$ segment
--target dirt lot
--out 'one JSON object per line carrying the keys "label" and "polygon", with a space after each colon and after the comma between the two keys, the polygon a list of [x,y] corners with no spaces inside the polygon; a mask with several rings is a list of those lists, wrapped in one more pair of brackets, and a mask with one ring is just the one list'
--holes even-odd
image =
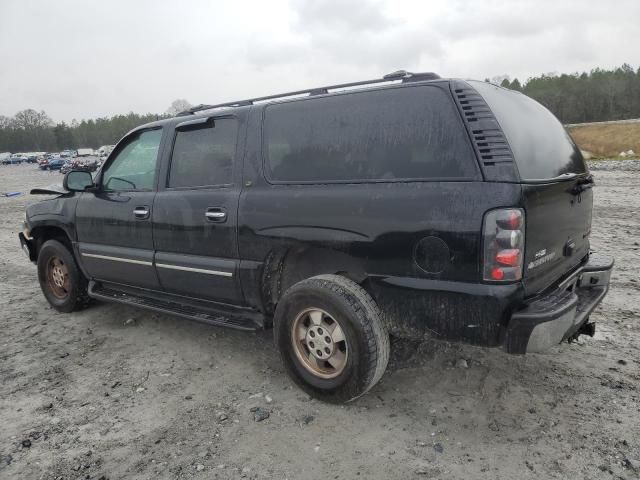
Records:
{"label": "dirt lot", "polygon": [[[38,200],[28,195],[0,199],[0,241],[5,247],[0,264],[0,479],[242,478],[267,479],[437,478],[441,479],[640,478],[640,279],[640,162],[598,162],[593,168],[597,183],[592,242],[594,250],[614,255],[617,263],[608,297],[592,317],[598,324],[597,337],[559,346],[547,355],[510,356],[498,351],[428,341],[397,344],[388,373],[369,394],[349,406],[330,406],[311,400],[288,381],[268,333],[250,334],[221,329],[118,305],[101,304],[82,312],[66,315],[50,310],[39,289],[34,266],[26,260],[16,241],[26,203]],[[60,182],[60,174],[39,171],[32,165],[0,167],[0,193]],[[258,423],[250,409],[259,405],[271,415]]]}

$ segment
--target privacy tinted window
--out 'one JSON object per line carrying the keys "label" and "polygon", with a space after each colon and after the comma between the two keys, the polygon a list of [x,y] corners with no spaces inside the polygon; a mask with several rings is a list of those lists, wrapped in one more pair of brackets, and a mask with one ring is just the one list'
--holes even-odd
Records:
{"label": "privacy tinted window", "polygon": [[485,99],[502,128],[513,153],[520,176],[522,180],[549,179],[565,173],[584,173],[586,168],[581,152],[557,118],[543,106],[526,95],[483,82],[469,82]]}
{"label": "privacy tinted window", "polygon": [[475,159],[457,112],[448,93],[436,87],[421,86],[348,94],[267,106],[265,115],[264,146],[268,173],[272,180],[298,182],[448,178],[472,178],[475,173]]}
{"label": "privacy tinted window", "polygon": [[237,121],[233,119],[216,119],[214,123],[210,123],[183,130],[177,130],[172,156],[168,185],[170,187],[189,187],[212,186],[232,183],[232,170],[237,138]]}

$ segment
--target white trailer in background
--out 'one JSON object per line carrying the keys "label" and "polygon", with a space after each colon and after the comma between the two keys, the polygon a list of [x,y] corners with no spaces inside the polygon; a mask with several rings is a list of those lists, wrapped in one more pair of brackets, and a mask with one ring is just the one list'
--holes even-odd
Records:
{"label": "white trailer in background", "polygon": [[78,148],[77,151],[77,156],[79,157],[86,156],[90,156],[94,155],[94,150],[90,148]]}

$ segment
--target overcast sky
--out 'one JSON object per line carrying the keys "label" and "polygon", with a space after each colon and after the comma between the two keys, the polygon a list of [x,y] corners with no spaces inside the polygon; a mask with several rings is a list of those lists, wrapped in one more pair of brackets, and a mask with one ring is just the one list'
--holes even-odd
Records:
{"label": "overcast sky", "polygon": [[270,0],[266,1],[128,0],[0,0],[0,115],[11,116],[25,107],[45,111],[56,121],[97,117],[129,112],[164,112],[175,98],[185,98],[193,104],[219,102],[326,84],[372,78],[403,68],[410,71],[436,71],[439,75],[482,79],[504,74],[521,79],[542,73],[584,71],[598,66],[608,68],[627,62],[637,69],[640,65],[640,0],[522,0],[497,1],[481,0]]}

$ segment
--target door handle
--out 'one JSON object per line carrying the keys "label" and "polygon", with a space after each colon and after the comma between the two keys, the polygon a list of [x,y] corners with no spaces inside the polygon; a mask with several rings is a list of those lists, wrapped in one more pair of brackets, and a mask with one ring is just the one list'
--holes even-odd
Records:
{"label": "door handle", "polygon": [[226,221],[227,215],[226,211],[222,208],[218,207],[209,207],[205,213],[205,217],[206,217],[208,221],[221,223]]}
{"label": "door handle", "polygon": [[140,219],[145,219],[149,218],[150,211],[148,207],[144,206],[138,206],[140,207],[135,207],[133,211],[135,218]]}

